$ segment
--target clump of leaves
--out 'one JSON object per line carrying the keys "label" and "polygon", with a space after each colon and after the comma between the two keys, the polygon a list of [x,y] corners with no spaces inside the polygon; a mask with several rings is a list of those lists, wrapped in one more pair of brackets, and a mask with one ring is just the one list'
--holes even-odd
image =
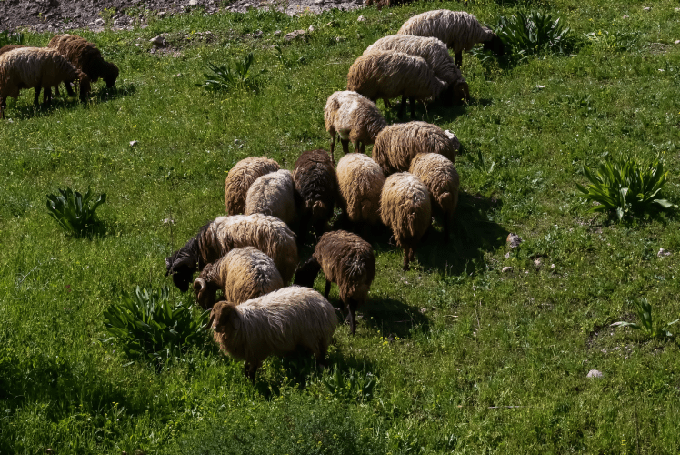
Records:
{"label": "clump of leaves", "polygon": [[24,34],[20,33],[11,33],[7,30],[0,33],[0,47],[7,45],[23,45],[25,42],[25,38]]}
{"label": "clump of leaves", "polygon": [[206,81],[202,84],[198,84],[209,91],[227,91],[233,89],[250,89],[257,88],[259,76],[267,70],[262,69],[259,74],[253,75],[251,68],[255,56],[251,52],[242,59],[235,59],[229,64],[219,66],[211,63],[206,64],[213,74],[205,73]]}
{"label": "clump of leaves", "polygon": [[68,187],[64,190],[59,188],[60,195],[47,195],[46,205],[51,216],[67,231],[72,235],[79,237],[89,236],[95,233],[101,225],[96,216],[95,210],[106,201],[106,194],[102,194],[94,201],[94,194],[90,187],[84,195]]}
{"label": "clump of leaves", "polygon": [[649,165],[639,163],[634,159],[609,159],[603,163],[595,170],[584,169],[584,173],[591,183],[586,187],[576,184],[578,189],[582,192],[589,201],[593,201],[599,204],[591,208],[591,211],[616,213],[619,220],[630,215],[641,215],[659,209],[677,207],[668,201],[659,197],[659,193],[666,182],[668,172],[664,172],[664,163],[657,158]]}
{"label": "clump of leaves", "polygon": [[374,391],[377,381],[376,377],[370,372],[363,374],[351,368],[346,372],[347,378],[343,371],[336,366],[331,374],[322,378],[322,382],[335,398],[343,400],[352,400],[363,401],[370,400],[374,395]]}
{"label": "clump of leaves", "polygon": [[574,43],[570,32],[570,28],[566,26],[560,17],[555,18],[551,15],[534,11],[527,14],[522,13],[507,17],[501,15],[494,31],[502,40],[511,59],[521,60],[527,56],[545,53],[564,54],[570,51]]}
{"label": "clump of leaves", "polygon": [[648,303],[646,299],[635,300],[636,311],[640,321],[639,323],[620,321],[611,324],[611,327],[630,327],[634,329],[639,330],[648,338],[667,339],[674,338],[674,334],[669,331],[668,328],[678,322],[680,319],[677,319],[669,323],[664,323],[663,321],[655,320],[653,317],[651,304]]}
{"label": "clump of leaves", "polygon": [[204,346],[209,343],[208,332],[208,321],[209,311],[200,310],[191,303],[173,302],[168,298],[169,292],[167,286],[157,290],[136,288],[132,296],[124,292],[120,301],[109,306],[104,312],[104,325],[109,335],[120,343],[125,353],[133,359],[144,359],[160,365],[169,359],[179,357],[191,346]]}

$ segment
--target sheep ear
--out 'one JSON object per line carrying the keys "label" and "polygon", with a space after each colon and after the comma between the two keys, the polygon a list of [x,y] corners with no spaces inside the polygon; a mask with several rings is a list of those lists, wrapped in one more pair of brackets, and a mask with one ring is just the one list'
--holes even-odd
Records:
{"label": "sheep ear", "polygon": [[202,278],[197,278],[194,282],[194,289],[196,293],[198,293],[204,290],[206,286],[205,280]]}

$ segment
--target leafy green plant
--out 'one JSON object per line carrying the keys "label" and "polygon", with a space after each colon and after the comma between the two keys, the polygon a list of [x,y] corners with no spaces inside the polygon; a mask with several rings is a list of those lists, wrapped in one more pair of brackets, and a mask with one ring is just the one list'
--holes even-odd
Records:
{"label": "leafy green plant", "polygon": [[23,33],[11,33],[7,30],[0,33],[0,47],[7,45],[23,45],[25,42],[25,37]]}
{"label": "leafy green plant", "polygon": [[173,358],[178,357],[190,347],[204,345],[208,342],[208,322],[209,310],[202,311],[190,303],[172,302],[168,297],[169,292],[167,286],[157,290],[136,288],[132,296],[124,292],[120,301],[108,307],[104,312],[104,325],[108,334],[122,345],[125,352],[129,357],[145,359],[159,364]]}
{"label": "leafy green plant", "polygon": [[634,329],[639,330],[647,337],[650,338],[665,339],[674,338],[674,334],[669,331],[668,328],[678,322],[680,318],[668,323],[658,320],[654,320],[651,306],[646,299],[635,300],[636,311],[641,323],[639,323],[620,321],[611,324],[611,327],[630,327]]}
{"label": "leafy green plant", "polygon": [[331,374],[322,378],[324,384],[334,397],[343,400],[355,400],[359,401],[370,400],[374,395],[374,389],[377,383],[377,379],[370,371],[363,375],[359,372],[351,368],[347,372],[347,378],[342,370],[336,366]]}
{"label": "leafy green plant", "polygon": [[591,211],[600,212],[615,212],[619,220],[628,215],[638,215],[646,213],[658,208],[677,207],[665,199],[658,198],[659,194],[667,179],[668,172],[664,172],[664,163],[657,158],[649,165],[640,164],[634,159],[622,159],[609,159],[595,170],[584,169],[584,173],[591,183],[586,187],[576,184],[578,189],[582,192],[589,201],[594,201],[600,204],[591,208]]}
{"label": "leafy green plant", "polygon": [[240,89],[248,89],[257,87],[257,80],[260,75],[265,72],[264,68],[258,75],[253,75],[250,69],[254,60],[254,54],[251,52],[242,59],[235,59],[229,64],[220,66],[210,63],[206,64],[213,74],[204,74],[206,78],[203,84],[198,84],[209,91],[227,91],[235,88]]}
{"label": "leafy green plant", "polygon": [[570,28],[565,26],[561,18],[554,19],[552,15],[534,11],[527,14],[521,13],[510,17],[501,16],[495,29],[496,34],[500,37],[510,52],[520,58],[545,52],[560,54],[568,52],[573,44],[570,33]]}
{"label": "leafy green plant", "polygon": [[66,230],[71,234],[77,237],[84,237],[94,234],[100,225],[95,212],[98,207],[106,201],[106,194],[101,194],[97,200],[93,201],[94,195],[90,187],[84,195],[68,187],[64,190],[59,188],[60,195],[47,195],[46,205],[51,216]]}

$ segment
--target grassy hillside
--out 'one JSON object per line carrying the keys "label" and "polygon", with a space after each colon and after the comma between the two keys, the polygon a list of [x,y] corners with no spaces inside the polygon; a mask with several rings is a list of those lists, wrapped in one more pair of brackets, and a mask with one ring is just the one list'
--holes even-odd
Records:
{"label": "grassy hillside", "polygon": [[[618,224],[591,212],[574,185],[586,183],[582,168],[596,166],[606,157],[663,158],[670,173],[664,196],[679,204],[680,78],[680,15],[676,1],[643,2],[626,0],[482,2],[421,2],[398,8],[291,17],[268,11],[205,16],[199,11],[160,20],[133,32],[81,32],[121,68],[117,95],[107,97],[100,81],[87,108],[61,98],[48,110],[33,111],[31,89],[8,103],[7,120],[0,122],[0,398],[0,453],[37,454],[50,447],[59,454],[135,453],[287,453],[291,454],[518,453],[677,453],[680,449],[680,365],[676,343],[645,339],[630,329],[610,329],[612,322],[636,319],[632,299],[646,296],[658,317],[668,322],[679,317],[680,222],[677,211]],[[463,190],[455,238],[444,246],[440,222],[425,241],[410,272],[401,271],[402,252],[389,245],[385,235],[376,236],[377,276],[353,338],[345,325],[336,332],[329,373],[315,373],[311,360],[268,360],[254,386],[242,376],[243,365],[210,350],[193,350],[160,371],[126,357],[104,330],[102,311],[136,286],[173,285],[165,276],[164,259],[209,220],[224,213],[223,184],[226,172],[243,157],[267,155],[289,169],[303,150],[329,146],[322,118],[326,96],[344,87],[345,75],[354,58],[379,37],[396,32],[407,17],[433,8],[466,9],[485,23],[530,8],[561,16],[572,29],[578,44],[572,55],[532,57],[514,66],[486,64],[467,53],[463,69],[473,98],[469,106],[449,109],[435,104],[417,110],[420,118],[455,132],[464,147],[456,162]],[[91,240],[68,237],[46,213],[45,195],[67,186],[107,193],[107,202],[97,210],[106,225],[106,234]],[[207,62],[222,64],[253,51],[259,88],[211,94],[200,87]],[[369,396],[357,384],[346,393],[325,386],[337,369],[343,378],[375,376],[377,384]],[[163,32],[173,49],[150,54],[149,39]],[[283,42],[283,34],[314,26],[306,41]],[[512,231],[526,240],[518,249],[507,249],[504,238]],[[50,35],[28,35],[28,44],[45,45]],[[603,371],[603,379],[585,379],[590,368]],[[171,295],[178,300],[193,298],[172,288]],[[660,247],[672,252],[669,257],[656,257]],[[335,285],[330,302],[340,305]],[[389,123],[397,121],[394,110],[386,114]]]}

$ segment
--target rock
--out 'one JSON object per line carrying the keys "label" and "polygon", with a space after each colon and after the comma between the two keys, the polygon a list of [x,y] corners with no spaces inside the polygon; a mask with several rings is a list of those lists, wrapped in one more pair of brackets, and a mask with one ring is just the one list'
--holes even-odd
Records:
{"label": "rock", "polygon": [[289,33],[284,36],[285,41],[289,42],[299,37],[304,37],[305,33],[305,30],[296,30],[290,33]]}
{"label": "rock", "polygon": [[157,13],[157,16],[161,18],[165,16],[166,14],[166,12],[165,11],[161,11]]}
{"label": "rock", "polygon": [[237,137],[234,141],[234,142],[237,146],[240,142],[238,138]]}
{"label": "rock", "polygon": [[94,23],[95,26],[103,26],[105,23],[104,19],[100,18],[99,18],[95,20]]}
{"label": "rock", "polygon": [[523,241],[523,239],[516,234],[512,233],[509,233],[506,239],[506,243],[509,247],[514,249],[515,248],[519,247],[520,245]]}
{"label": "rock", "polygon": [[166,45],[166,41],[164,37],[162,35],[158,35],[153,38],[149,40],[153,45],[157,46],[161,46],[161,47]]}
{"label": "rock", "polygon": [[675,40],[674,44],[676,45],[680,44],[680,38],[679,40]]}
{"label": "rock", "polygon": [[660,248],[658,252],[657,253],[657,257],[661,258],[662,257],[666,257],[671,255],[671,252],[670,252],[663,248]]}
{"label": "rock", "polygon": [[365,22],[366,20],[366,19],[364,15],[360,15],[357,19],[357,22]]}
{"label": "rock", "polygon": [[310,25],[308,29],[308,33],[309,31],[310,33],[315,31],[317,29],[313,26],[315,25]]}
{"label": "rock", "polygon": [[646,11],[651,11],[651,7],[647,6],[648,7],[643,7],[643,10]]}
{"label": "rock", "polygon": [[507,252],[504,257],[507,259],[511,258],[510,257],[510,252]]}
{"label": "rock", "polygon": [[537,269],[541,268],[542,264],[542,260],[540,258],[536,258],[535,260],[534,258],[534,264]]}
{"label": "rock", "polygon": [[263,31],[259,30],[258,30],[253,33],[254,38],[255,37],[259,37],[258,38],[262,36],[264,33]]}
{"label": "rock", "polygon": [[315,0],[314,3],[316,5],[323,5],[325,1],[323,0]]}
{"label": "rock", "polygon": [[335,41],[339,43],[339,42],[343,42],[345,39],[344,37],[340,36],[336,36],[335,39]]}
{"label": "rock", "polygon": [[595,369],[591,369],[587,374],[586,378],[597,378],[597,379],[605,377],[601,371]]}
{"label": "rock", "polygon": [[502,269],[502,273],[511,273],[513,270],[513,268],[511,267],[503,267]]}
{"label": "rock", "polygon": [[281,30],[276,30],[274,33],[275,36],[277,36],[281,35],[282,31],[281,33]]}
{"label": "rock", "polygon": [[189,6],[196,6],[197,4],[197,0],[189,0]]}

